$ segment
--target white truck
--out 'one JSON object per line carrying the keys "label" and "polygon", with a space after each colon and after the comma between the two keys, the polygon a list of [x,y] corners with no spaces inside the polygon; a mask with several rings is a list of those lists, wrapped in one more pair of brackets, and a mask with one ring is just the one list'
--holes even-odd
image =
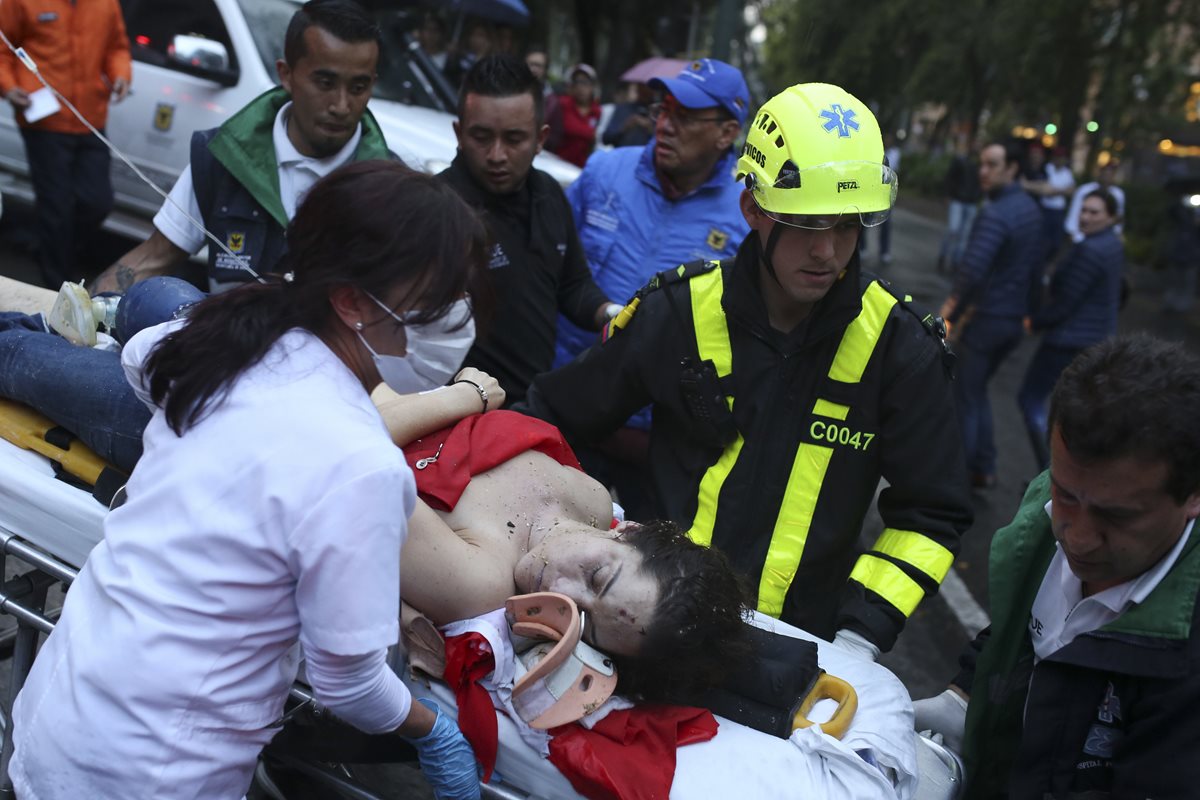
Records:
{"label": "white truck", "polygon": [[[121,0],[133,58],[132,91],[123,102],[110,106],[106,136],[161,188],[169,191],[188,160],[192,131],[216,127],[257,95],[277,84],[275,61],[282,57],[286,26],[302,0]],[[391,150],[412,167],[435,173],[445,168],[455,156],[456,144],[451,124],[456,101],[453,89],[411,42],[412,10],[396,0],[366,2],[384,31],[379,76],[369,108],[379,122]],[[151,219],[163,200],[116,157],[112,169],[116,206],[105,227],[133,238],[145,238],[151,231]],[[11,113],[0,110],[0,191],[11,197],[33,200],[23,144]],[[546,152],[534,163],[565,185],[578,176],[579,169]]]}

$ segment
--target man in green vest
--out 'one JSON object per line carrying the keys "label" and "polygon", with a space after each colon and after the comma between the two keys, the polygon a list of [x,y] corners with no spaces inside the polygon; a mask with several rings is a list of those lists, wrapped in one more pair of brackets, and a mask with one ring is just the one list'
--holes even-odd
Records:
{"label": "man in green vest", "polygon": [[[218,128],[193,134],[189,163],[154,219],[155,233],[103,272],[90,288],[93,293],[127,290],[134,282],[170,272],[207,244],[209,248],[208,285],[212,292],[238,285],[272,270],[284,250],[284,232],[299,200],[317,180],[350,160],[385,159],[390,155],[380,128],[366,107],[376,79],[380,42],[379,27],[371,16],[354,0],[311,0],[296,11],[285,34],[284,57],[275,63],[281,86],[257,97]],[[217,248],[187,217],[202,221],[227,249]]]}
{"label": "man in green vest", "polygon": [[[792,87],[768,101],[752,119],[737,171],[746,185],[739,206],[751,231],[732,261],[689,264],[658,274],[608,326],[605,340],[562,368],[535,378],[526,410],[558,425],[575,442],[592,443],[611,433],[634,411],[653,402],[650,448],[651,493],[659,515],[682,524],[694,540],[725,551],[755,594],[758,609],[871,658],[889,648],[921,599],[936,592],[973,517],[950,389],[949,356],[932,317],[921,318],[885,284],[861,271],[856,246],[863,229],[886,220],[896,198],[896,175],[885,165],[879,125],[866,105],[834,85],[806,84]],[[886,528],[866,549],[859,545],[860,528],[882,478],[888,481],[877,502]]]}
{"label": "man in green vest", "polygon": [[992,623],[963,654],[963,669],[945,694],[915,703],[917,729],[941,734],[945,744],[963,754],[969,798],[1194,798],[1200,786],[1200,633],[1200,541],[1192,528],[1200,510],[1200,429],[1194,416],[1200,405],[1200,360],[1179,345],[1141,336],[1109,340],[1085,351],[1061,375],[1050,402],[1051,469],[1031,483],[1015,519],[993,537],[988,567]]}

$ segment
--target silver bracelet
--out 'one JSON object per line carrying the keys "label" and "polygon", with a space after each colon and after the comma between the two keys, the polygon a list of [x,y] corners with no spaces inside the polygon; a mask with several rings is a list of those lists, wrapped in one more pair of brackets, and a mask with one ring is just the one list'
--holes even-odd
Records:
{"label": "silver bracelet", "polygon": [[483,408],[481,413],[486,413],[488,408],[489,400],[486,390],[479,384],[471,380],[463,378],[460,378],[452,382],[452,386],[461,383],[471,384],[477,391],[483,403]]}

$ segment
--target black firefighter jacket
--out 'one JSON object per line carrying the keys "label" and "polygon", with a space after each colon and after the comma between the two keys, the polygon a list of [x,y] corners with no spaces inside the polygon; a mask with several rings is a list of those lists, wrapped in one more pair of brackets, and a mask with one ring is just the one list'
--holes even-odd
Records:
{"label": "black firefighter jacket", "polygon": [[[757,282],[759,251],[756,236],[749,236],[735,260],[661,273],[640,295],[625,326],[563,368],[536,377],[524,410],[558,425],[574,442],[591,443],[614,431],[634,411],[653,402],[650,449],[651,493],[661,515],[682,525],[694,540],[723,549],[755,593],[759,610],[829,639],[842,627],[859,632],[886,652],[920,599],[936,591],[957,552],[959,536],[973,520],[951,390],[948,358],[940,338],[874,278],[861,274],[856,254],[842,277],[799,328],[786,335],[771,329]],[[887,530],[868,548],[859,545],[860,528],[882,477],[888,481],[877,502]]]}

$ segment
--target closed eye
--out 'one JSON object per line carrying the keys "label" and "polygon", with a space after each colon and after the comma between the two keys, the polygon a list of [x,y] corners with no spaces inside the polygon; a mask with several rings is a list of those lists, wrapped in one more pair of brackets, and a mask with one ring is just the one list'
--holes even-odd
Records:
{"label": "closed eye", "polygon": [[623,568],[623,564],[616,568],[611,577],[607,581],[604,586],[599,592],[598,597],[604,597],[606,593],[610,590],[617,580]]}

